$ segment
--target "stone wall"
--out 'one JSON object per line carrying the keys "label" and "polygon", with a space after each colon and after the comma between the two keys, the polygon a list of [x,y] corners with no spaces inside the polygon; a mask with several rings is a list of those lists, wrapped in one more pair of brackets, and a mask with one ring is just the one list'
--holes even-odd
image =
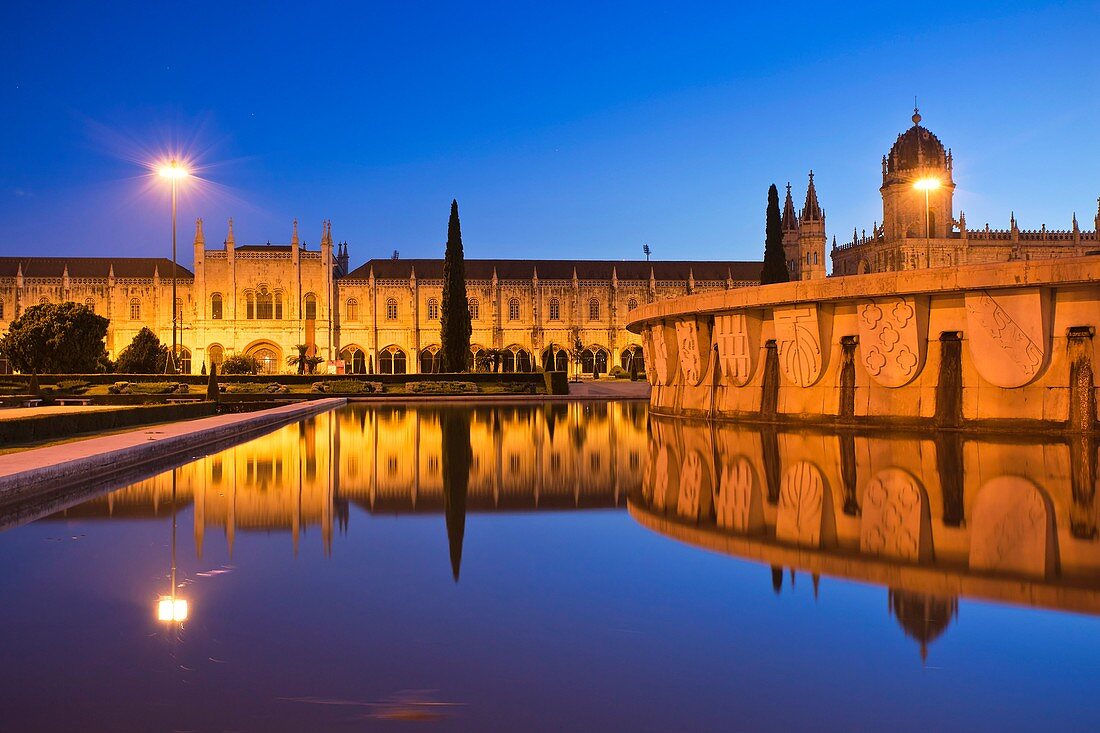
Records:
{"label": "stone wall", "polygon": [[940,426],[1068,426],[1077,430],[1096,430],[1096,330],[1100,323],[1100,256],[1035,262],[1015,262],[833,278],[692,295],[642,306],[627,328],[642,335],[653,390],[650,404],[655,413],[771,421],[795,420]]}

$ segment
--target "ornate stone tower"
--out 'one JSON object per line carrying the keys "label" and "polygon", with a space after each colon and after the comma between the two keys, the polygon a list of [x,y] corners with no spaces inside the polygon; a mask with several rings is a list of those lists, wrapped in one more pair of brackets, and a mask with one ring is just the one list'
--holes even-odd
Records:
{"label": "ornate stone tower", "polygon": [[[921,116],[915,107],[912,118],[914,125],[899,136],[889,152],[882,160],[883,183],[880,189],[883,201],[883,232],[886,242],[910,238],[927,239],[946,238],[953,225],[953,193],[955,185],[952,179],[952,157],[935,135],[920,125]],[[927,190],[916,186],[918,181],[932,182],[933,187]],[[926,192],[928,206],[926,215]]]}
{"label": "ornate stone tower", "polygon": [[825,258],[826,235],[825,230],[825,213],[819,204],[814,181],[814,173],[809,171],[809,180],[805,202],[799,217],[798,232],[798,277],[793,279],[807,280],[826,277]]}
{"label": "ornate stone tower", "polygon": [[786,196],[781,220],[782,224],[782,240],[788,272],[791,280],[799,280],[799,225],[791,194],[791,185],[788,181],[786,187]]}

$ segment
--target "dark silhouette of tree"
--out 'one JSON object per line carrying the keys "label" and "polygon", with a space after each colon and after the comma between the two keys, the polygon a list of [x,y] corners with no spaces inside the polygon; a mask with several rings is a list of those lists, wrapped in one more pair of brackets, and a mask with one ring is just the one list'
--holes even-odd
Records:
{"label": "dark silhouette of tree", "polygon": [[466,514],[468,485],[472,454],[470,435],[471,413],[463,408],[444,409],[441,418],[441,437],[442,471],[445,517],[452,571],[455,582],[459,580]]}
{"label": "dark silhouette of tree", "polygon": [[452,200],[444,262],[444,283],[441,307],[441,348],[439,354],[441,361],[441,371],[453,373],[466,371],[470,360],[470,341],[472,330],[466,287],[464,257],[457,200]]}
{"label": "dark silhouette of tree", "polygon": [[217,366],[215,363],[211,363],[209,372],[207,390],[207,400],[217,402],[220,400],[220,390],[217,377]]}
{"label": "dark silhouette of tree", "polygon": [[158,337],[148,327],[143,327],[135,336],[130,344],[119,355],[116,365],[116,371],[125,374],[153,374],[162,372],[168,357],[168,347],[162,344]]}
{"label": "dark silhouette of tree", "polygon": [[104,341],[109,323],[108,319],[96,314],[86,306],[70,302],[58,304],[42,304],[29,307],[11,323],[8,330],[0,339],[0,353],[10,360],[12,367],[22,373],[93,373],[100,371],[107,358]]}
{"label": "dark silhouette of tree", "polygon": [[761,277],[761,284],[788,282],[790,278],[786,263],[786,258],[782,242],[782,228],[777,187],[773,184],[769,187],[766,217],[766,237],[763,267]]}

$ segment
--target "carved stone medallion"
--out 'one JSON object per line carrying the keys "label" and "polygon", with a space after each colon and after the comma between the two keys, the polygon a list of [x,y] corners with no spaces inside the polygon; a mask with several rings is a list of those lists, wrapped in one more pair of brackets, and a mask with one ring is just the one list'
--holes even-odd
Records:
{"label": "carved stone medallion", "polygon": [[678,320],[675,327],[680,367],[686,384],[694,386],[699,385],[703,380],[709,366],[711,353],[710,323],[705,319],[696,317]]}
{"label": "carved stone medallion", "polygon": [[761,494],[754,469],[749,460],[742,456],[737,456],[724,461],[714,502],[716,524],[721,528],[741,532],[755,531],[763,526],[763,507]]}
{"label": "carved stone medallion", "polygon": [[726,381],[735,386],[744,386],[751,380],[759,351],[760,319],[756,313],[738,312],[737,313],[717,315],[714,321],[714,341],[717,347],[719,366]]}
{"label": "carved stone medallion", "polygon": [[1040,287],[1009,291],[969,291],[965,296],[968,329],[967,336],[973,363],[983,378],[996,386],[1010,388],[1024,386],[1039,377],[1049,360],[1050,346],[1049,294]]}
{"label": "carved stone medallion", "polygon": [[777,307],[774,311],[774,325],[781,371],[789,382],[802,387],[811,386],[819,380],[823,372],[825,355],[823,351],[823,345],[818,306],[813,304],[799,306]]}
{"label": "carved stone medallion", "polygon": [[860,548],[862,552],[913,561],[919,560],[922,552],[923,523],[926,515],[924,491],[918,480],[906,471],[896,468],[888,468],[875,474],[868,485],[863,497],[860,536]]}
{"label": "carved stone medallion", "polygon": [[862,363],[873,379],[884,386],[893,388],[908,384],[918,375],[924,363],[926,348],[926,324],[927,302],[925,298],[907,297],[888,297],[862,301],[857,308],[857,319],[860,339],[859,347]]}
{"label": "carved stone medallion", "polygon": [[826,498],[825,483],[819,469],[809,462],[802,461],[793,465],[784,473],[780,493],[775,530],[777,539],[811,547],[820,547],[822,543],[822,532]]}
{"label": "carved stone medallion", "polygon": [[981,487],[974,504],[970,526],[970,542],[969,563],[971,568],[1043,577],[1053,564],[1053,558],[1047,555],[1052,524],[1048,508],[1038,488],[1028,479],[1017,476],[1003,476],[989,480]]}

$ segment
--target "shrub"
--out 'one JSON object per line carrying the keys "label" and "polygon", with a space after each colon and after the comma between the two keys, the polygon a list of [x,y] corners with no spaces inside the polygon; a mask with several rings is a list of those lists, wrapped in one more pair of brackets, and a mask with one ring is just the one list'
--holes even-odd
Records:
{"label": "shrub", "polygon": [[226,394],[286,394],[290,392],[289,387],[274,382],[270,383],[264,383],[244,382],[224,385]]}
{"label": "shrub", "polygon": [[426,393],[437,394],[468,394],[477,393],[479,390],[477,385],[471,382],[447,381],[423,381],[419,382],[410,382],[406,383],[406,391],[415,394],[422,394]]}
{"label": "shrub", "polygon": [[629,376],[626,370],[619,365],[615,365],[610,368],[608,373],[610,377],[618,379],[628,378]]}
{"label": "shrub", "polygon": [[370,382],[346,379],[347,380],[335,380],[324,382],[314,382],[310,390],[318,393],[345,394],[377,394],[383,392],[383,385],[379,382]]}
{"label": "shrub", "polygon": [[240,375],[254,375],[258,373],[260,368],[260,364],[256,358],[252,356],[244,354],[236,354],[225,358],[221,366],[221,371],[223,375],[231,374]]}
{"label": "shrub", "polygon": [[164,371],[168,358],[169,350],[149,328],[143,327],[135,336],[130,344],[119,354],[115,367],[118,372],[124,374],[156,374]]}
{"label": "shrub", "polygon": [[60,380],[57,385],[57,390],[67,392],[82,393],[89,387],[89,382],[82,380]]}
{"label": "shrub", "polygon": [[109,386],[107,391],[111,394],[127,394],[150,395],[175,394],[184,394],[189,393],[189,386],[183,383],[171,382],[129,382],[121,381]]}

